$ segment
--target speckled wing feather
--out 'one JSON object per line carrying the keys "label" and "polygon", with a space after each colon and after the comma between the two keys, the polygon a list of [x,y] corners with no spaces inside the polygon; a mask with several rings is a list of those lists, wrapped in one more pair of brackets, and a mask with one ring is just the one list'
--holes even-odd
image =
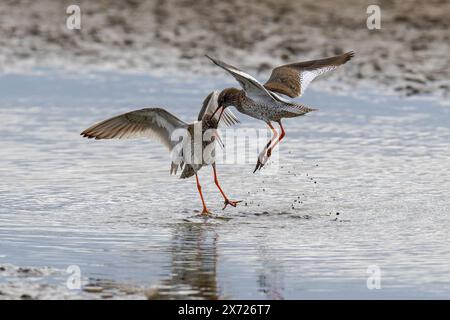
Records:
{"label": "speckled wing feather", "polygon": [[278,67],[273,70],[269,79],[264,85],[266,89],[289,96],[289,97],[294,98],[302,95],[311,81],[318,76],[322,74],[335,69],[348,61],[354,56],[354,52],[352,51],[343,54],[328,58],[321,59],[289,64]]}
{"label": "speckled wing feather", "polygon": [[[213,91],[204,99],[202,107],[198,115],[198,121],[203,120],[210,117],[214,113],[218,106],[218,101],[219,91]],[[228,109],[225,109],[222,115],[219,125],[231,126],[235,124],[240,123],[239,119]],[[217,121],[219,117],[219,112],[216,112],[213,119]]]}
{"label": "speckled wing feather", "polygon": [[227,71],[237,80],[245,92],[248,97],[254,100],[266,102],[272,102],[276,101],[274,97],[268,92],[266,88],[253,77],[237,68],[223,62],[219,60],[206,55],[213,63]]}
{"label": "speckled wing feather", "polygon": [[158,108],[146,108],[116,116],[98,123],[83,131],[81,135],[88,138],[103,139],[125,139],[143,137],[151,138],[159,141],[170,150],[177,142],[171,140],[171,135],[174,130],[180,128],[184,128],[189,125],[164,109]]}

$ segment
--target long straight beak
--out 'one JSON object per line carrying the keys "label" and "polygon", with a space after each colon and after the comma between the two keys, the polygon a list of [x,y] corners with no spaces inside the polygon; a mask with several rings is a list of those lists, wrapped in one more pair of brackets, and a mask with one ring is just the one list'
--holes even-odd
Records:
{"label": "long straight beak", "polygon": [[[210,118],[212,119],[217,112],[218,111],[222,109],[224,108],[222,106],[218,106],[211,116]],[[220,111],[222,112],[224,110]]]}
{"label": "long straight beak", "polygon": [[222,109],[219,116],[218,120],[218,124],[219,123],[223,113],[225,110],[226,109],[222,107]]}
{"label": "long straight beak", "polygon": [[214,135],[222,149],[224,148],[224,144],[221,138],[217,129],[216,129],[214,133]]}

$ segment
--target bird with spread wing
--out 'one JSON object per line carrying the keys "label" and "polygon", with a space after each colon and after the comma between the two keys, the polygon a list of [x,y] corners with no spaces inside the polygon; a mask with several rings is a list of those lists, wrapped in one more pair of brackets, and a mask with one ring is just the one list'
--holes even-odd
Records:
{"label": "bird with spread wing", "polygon": [[[234,106],[240,112],[265,122],[273,132],[273,135],[259,155],[254,172],[261,169],[265,164],[271,155],[273,148],[285,137],[285,131],[281,122],[282,118],[288,118],[302,116],[312,111],[317,110],[295,102],[288,98],[293,98],[301,96],[305,91],[310,82],[318,76],[334,69],[350,60],[354,56],[354,52],[352,51],[332,57],[321,59],[288,64],[273,69],[270,78],[264,85],[257,81],[255,78],[239,69],[217,59],[207,56],[213,63],[230,73],[239,83],[243,90],[232,88],[227,88],[221,91],[218,100],[218,106],[213,115],[224,112],[227,107]],[[279,136],[271,122],[278,122],[281,131]]]}
{"label": "bird with spread wing", "polygon": [[[203,205],[202,216],[210,213],[206,206],[197,173],[203,166],[211,164],[213,169],[215,183],[224,199],[224,210],[227,205],[236,206],[239,201],[230,201],[223,191],[218,180],[215,161],[215,142],[221,142],[220,137],[216,131],[219,126],[230,126],[240,122],[231,111],[226,110],[221,117],[213,112],[218,108],[217,100],[219,93],[215,91],[206,96],[198,116],[198,122],[186,123],[164,109],[160,108],[147,108],[122,114],[100,122],[83,131],[81,135],[88,138],[103,139],[126,139],[142,137],[156,140],[162,143],[172,153],[172,160],[170,173],[175,175],[179,167],[183,170],[180,175],[182,179],[191,177],[195,175],[199,194]],[[205,157],[205,148],[210,148],[210,157]],[[204,139],[204,135],[211,129],[210,139]],[[202,134],[196,140],[196,129]]]}

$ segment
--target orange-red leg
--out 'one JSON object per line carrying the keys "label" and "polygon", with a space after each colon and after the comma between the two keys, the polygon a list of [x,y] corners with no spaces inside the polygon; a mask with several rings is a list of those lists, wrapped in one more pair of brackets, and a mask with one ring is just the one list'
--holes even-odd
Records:
{"label": "orange-red leg", "polygon": [[268,157],[270,157],[273,149],[285,136],[285,131],[281,122],[282,121],[278,121],[278,122],[280,126],[281,132],[279,137],[272,146],[268,149],[267,153]]}
{"label": "orange-red leg", "polygon": [[269,141],[268,142],[265,148],[264,147],[264,151],[268,149],[273,142],[274,142],[278,135],[278,133],[271,123],[272,122],[268,122],[268,126],[269,126],[273,134],[273,135]]}
{"label": "orange-red leg", "polygon": [[272,138],[269,140],[265,147],[259,155],[258,158],[256,166],[254,170],[254,174],[258,169],[261,169],[264,165],[270,155],[269,154],[269,150],[271,150],[271,148],[269,148],[278,136],[278,132],[276,130],[272,125],[270,121],[267,123],[271,130],[273,134]]}
{"label": "orange-red leg", "polygon": [[202,202],[203,208],[201,215],[206,215],[210,214],[206,206],[202,192],[202,188],[199,181],[198,176],[199,175],[195,174],[197,186],[198,191]]}
{"label": "orange-red leg", "polygon": [[216,168],[215,164],[212,164],[214,176],[214,181],[224,199],[224,204],[223,211],[227,206],[228,205],[232,205],[230,206],[236,207],[237,203],[242,202],[240,201],[233,201],[228,199],[228,198],[223,191],[220,185],[218,180]]}

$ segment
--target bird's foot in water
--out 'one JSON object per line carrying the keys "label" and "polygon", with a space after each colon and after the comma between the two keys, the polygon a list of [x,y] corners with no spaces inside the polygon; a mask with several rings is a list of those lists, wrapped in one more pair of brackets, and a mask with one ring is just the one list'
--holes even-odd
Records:
{"label": "bird's foot in water", "polygon": [[234,207],[236,207],[238,203],[242,202],[242,200],[238,201],[234,201],[227,199],[225,199],[224,203],[224,207],[221,209],[223,210],[229,205],[230,205]]}
{"label": "bird's foot in water", "polygon": [[212,214],[206,207],[204,208],[203,209],[200,215],[204,217],[211,216]]}

